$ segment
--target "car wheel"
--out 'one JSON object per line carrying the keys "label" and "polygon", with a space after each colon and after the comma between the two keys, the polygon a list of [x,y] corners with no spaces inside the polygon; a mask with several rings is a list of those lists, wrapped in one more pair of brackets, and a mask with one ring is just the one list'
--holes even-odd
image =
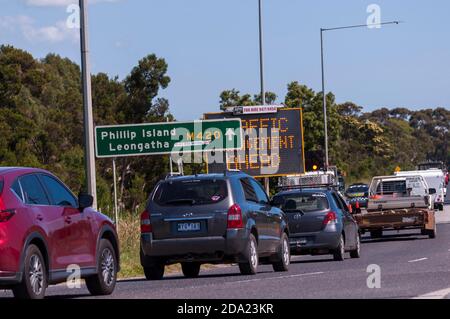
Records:
{"label": "car wheel", "polygon": [[239,266],[241,274],[246,275],[254,275],[257,273],[257,269],[259,262],[259,258],[257,250],[257,242],[253,234],[250,234],[248,242],[245,253],[246,259],[247,257],[247,262],[241,263],[239,263]]}
{"label": "car wheel", "polygon": [[91,294],[95,296],[102,295],[108,295],[112,294],[115,288],[117,279],[117,271],[118,265],[115,251],[110,241],[103,239],[99,243],[97,266],[97,274],[93,276],[85,278],[87,288]]}
{"label": "car wheel", "polygon": [[381,230],[372,230],[374,231],[370,231],[371,238],[375,239],[377,238],[381,238],[383,235],[383,231]]}
{"label": "car wheel", "polygon": [[426,230],[426,236],[427,234],[430,239],[435,239],[437,235],[437,229],[435,225],[435,228],[431,230]]}
{"label": "car wheel", "polygon": [[195,278],[199,276],[201,265],[202,264],[198,263],[192,262],[194,263],[182,263],[182,271],[185,277],[190,278]]}
{"label": "car wheel", "polygon": [[143,268],[145,276],[147,280],[159,280],[163,279],[165,270],[165,264],[159,261],[154,261],[148,266],[144,266]]}
{"label": "car wheel", "polygon": [[45,297],[45,293],[47,286],[47,272],[45,262],[41,252],[38,247],[34,245],[31,245],[26,249],[24,263],[24,274],[23,272],[21,283],[13,288],[13,293],[16,298],[21,299],[42,299]]}
{"label": "car wheel", "polygon": [[279,272],[284,272],[288,271],[289,268],[291,255],[290,254],[290,248],[288,236],[284,232],[281,238],[280,245],[278,249],[277,256],[278,261],[272,264],[274,271]]}
{"label": "car wheel", "polygon": [[445,205],[441,204],[439,206],[439,211],[444,211],[444,206]]}
{"label": "car wheel", "polygon": [[356,258],[360,258],[361,256],[361,239],[359,234],[357,234],[356,243],[356,249],[351,251],[350,253],[350,257],[354,259]]}
{"label": "car wheel", "polygon": [[344,261],[345,257],[345,243],[343,235],[342,234],[339,241],[339,245],[333,254],[333,257],[335,261]]}

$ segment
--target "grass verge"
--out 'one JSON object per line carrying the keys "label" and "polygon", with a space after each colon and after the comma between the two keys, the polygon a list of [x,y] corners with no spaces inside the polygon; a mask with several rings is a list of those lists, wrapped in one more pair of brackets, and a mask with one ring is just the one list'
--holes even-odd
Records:
{"label": "grass verge", "polygon": [[[119,226],[119,234],[121,258],[121,271],[119,274],[119,278],[125,278],[140,277],[144,276],[140,261],[139,253],[140,249],[140,217],[130,214],[123,214],[125,215],[120,217]],[[175,273],[180,272],[181,268],[179,264],[166,266],[166,274]]]}

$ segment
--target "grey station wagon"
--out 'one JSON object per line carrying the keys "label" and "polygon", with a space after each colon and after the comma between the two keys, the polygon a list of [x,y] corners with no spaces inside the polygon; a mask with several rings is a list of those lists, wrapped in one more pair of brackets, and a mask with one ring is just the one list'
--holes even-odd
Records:
{"label": "grey station wagon", "polygon": [[290,263],[290,255],[287,220],[285,214],[278,208],[271,206],[269,199],[262,186],[253,178],[241,172],[228,172],[221,174],[171,177],[159,182],[151,194],[146,209],[141,216],[141,262],[146,278],[150,280],[157,280],[163,278],[165,266],[181,262],[183,274],[189,278],[198,277],[201,264],[238,263],[242,274],[251,275],[256,274],[259,263],[272,264],[275,271],[287,271]]}

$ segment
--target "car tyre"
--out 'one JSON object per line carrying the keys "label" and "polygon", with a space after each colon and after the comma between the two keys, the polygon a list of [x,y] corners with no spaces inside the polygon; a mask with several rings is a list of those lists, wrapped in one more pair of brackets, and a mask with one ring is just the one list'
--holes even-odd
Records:
{"label": "car tyre", "polygon": [[199,276],[201,265],[200,263],[192,262],[190,263],[183,263],[181,264],[183,273],[186,278],[196,278]]}
{"label": "car tyre", "polygon": [[157,261],[156,261],[151,264],[151,265],[143,267],[144,272],[146,280],[162,280],[164,276],[165,268],[165,264],[161,262]]}
{"label": "car tyre", "polygon": [[338,246],[334,252],[333,255],[334,260],[337,261],[344,261],[345,257],[345,244],[344,237],[345,236],[341,235]]}
{"label": "car tyre", "polygon": [[24,274],[23,272],[21,283],[12,288],[15,298],[20,299],[44,299],[46,290],[48,284],[47,279],[47,270],[44,259],[41,252],[38,247],[34,245],[31,245],[26,249],[24,263]]}
{"label": "car tyre", "polygon": [[361,256],[361,238],[359,234],[358,233],[356,240],[356,249],[350,251],[350,257],[354,259],[360,258]]}
{"label": "car tyre", "polygon": [[280,243],[277,254],[277,259],[278,261],[272,264],[273,268],[275,272],[285,272],[289,270],[290,260],[291,257],[290,252],[290,248],[288,236],[284,232],[281,238]]}
{"label": "car tyre", "polygon": [[259,262],[259,258],[257,250],[257,242],[254,235],[250,234],[248,242],[246,247],[245,256],[247,260],[247,261],[243,263],[239,263],[239,265],[240,271],[242,275],[254,275],[257,273],[257,269]]}
{"label": "car tyre", "polygon": [[382,238],[383,234],[383,231],[381,230],[372,230],[374,231],[370,231],[371,238],[374,239]]}
{"label": "car tyre", "polygon": [[98,250],[97,269],[97,274],[86,278],[86,285],[89,292],[94,296],[99,296],[108,295],[112,294],[115,288],[117,280],[117,274],[118,264],[115,250],[110,241],[103,238],[100,242]]}
{"label": "car tyre", "polygon": [[435,228],[431,230],[427,230],[426,236],[427,234],[430,239],[435,239],[437,235],[437,229],[435,225]]}

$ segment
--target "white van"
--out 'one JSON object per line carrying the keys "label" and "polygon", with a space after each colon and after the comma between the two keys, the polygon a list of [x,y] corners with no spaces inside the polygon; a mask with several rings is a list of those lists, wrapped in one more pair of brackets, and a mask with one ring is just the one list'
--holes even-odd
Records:
{"label": "white van", "polygon": [[439,169],[428,169],[430,170],[418,171],[412,171],[398,172],[394,174],[397,176],[414,176],[418,175],[423,176],[427,183],[429,188],[437,190],[435,195],[431,195],[433,203],[434,201],[434,208],[443,211],[444,207],[445,193],[445,177],[443,171]]}

